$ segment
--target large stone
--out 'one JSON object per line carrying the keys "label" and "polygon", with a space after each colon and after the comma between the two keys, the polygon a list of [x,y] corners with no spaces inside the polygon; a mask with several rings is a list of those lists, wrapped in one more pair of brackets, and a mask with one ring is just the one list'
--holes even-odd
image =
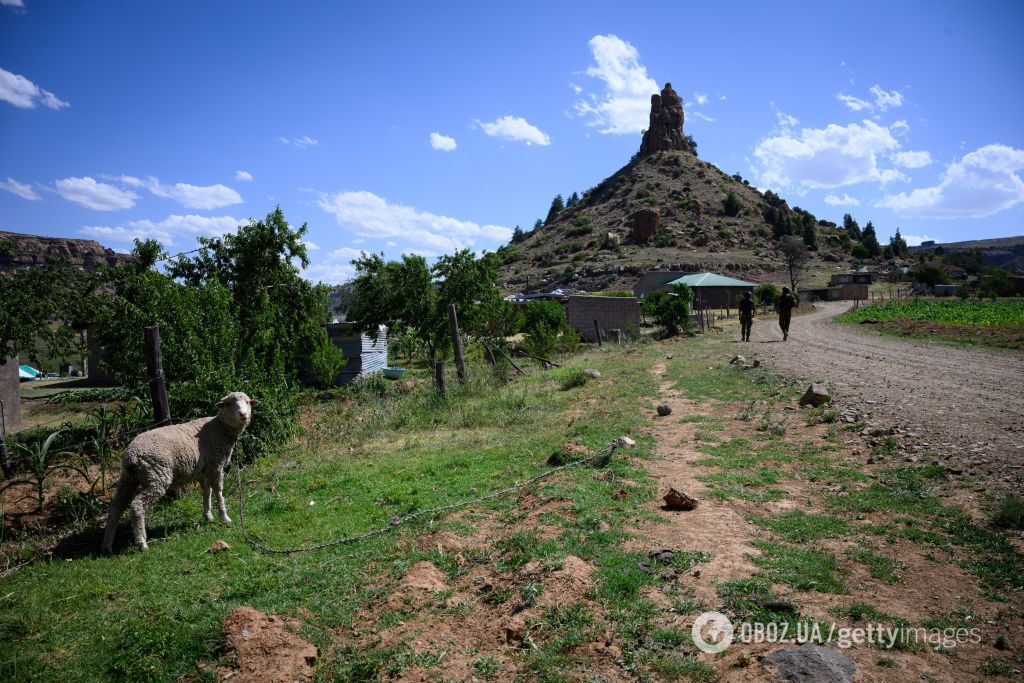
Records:
{"label": "large stone", "polygon": [[669,491],[663,496],[665,507],[670,510],[674,510],[689,511],[695,509],[699,504],[697,500],[685,493],[670,487]]}
{"label": "large stone", "polygon": [[646,208],[635,211],[630,217],[630,221],[631,233],[634,241],[642,243],[647,241],[654,236],[660,225],[660,212],[656,209]]}
{"label": "large stone", "polygon": [[826,387],[820,384],[811,384],[806,391],[798,403],[802,406],[806,405],[819,406],[823,405],[831,401],[831,397]]}
{"label": "large stone", "polygon": [[809,643],[794,647],[777,650],[762,660],[762,666],[774,667],[776,679],[783,681],[817,683],[852,683],[856,667],[854,662],[840,652]]}
{"label": "large stone", "polygon": [[651,107],[648,130],[644,133],[639,153],[644,155],[663,150],[689,150],[689,146],[683,133],[684,114],[682,101],[672,87],[670,82],[666,84],[660,95],[656,94],[651,96]]}

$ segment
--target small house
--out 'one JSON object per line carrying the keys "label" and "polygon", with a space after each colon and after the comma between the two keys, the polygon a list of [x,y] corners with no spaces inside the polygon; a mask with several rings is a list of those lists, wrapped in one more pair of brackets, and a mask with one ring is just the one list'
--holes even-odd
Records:
{"label": "small house", "polygon": [[376,335],[372,337],[359,330],[354,323],[340,322],[326,325],[326,330],[330,341],[341,350],[346,362],[334,381],[335,386],[355,381],[353,380],[382,371],[388,364],[388,350],[387,327],[380,326]]}
{"label": "small house", "polygon": [[670,287],[679,284],[687,284],[693,291],[692,307],[696,310],[709,309],[728,309],[735,308],[744,291],[752,291],[756,284],[709,272],[684,275],[677,278],[668,283]]}

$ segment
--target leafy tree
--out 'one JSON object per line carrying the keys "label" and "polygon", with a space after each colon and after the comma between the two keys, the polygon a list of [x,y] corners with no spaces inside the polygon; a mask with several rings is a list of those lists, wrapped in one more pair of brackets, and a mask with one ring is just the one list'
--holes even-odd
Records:
{"label": "leafy tree", "polygon": [[557,217],[565,208],[564,202],[562,197],[559,193],[553,199],[546,218],[544,222],[545,225],[550,223],[557,218]]}
{"label": "leafy tree", "polygon": [[529,352],[540,357],[550,357],[555,348],[559,334],[567,325],[564,307],[559,302],[550,300],[539,300],[530,302],[526,307],[523,326],[526,335],[525,346]]}
{"label": "leafy tree", "polygon": [[734,192],[730,191],[727,194],[722,203],[723,213],[728,216],[735,217],[740,213],[741,205]]}
{"label": "leafy tree", "polygon": [[697,142],[692,135],[686,135],[685,138],[689,151],[696,156],[697,156],[698,143]]}
{"label": "leafy tree", "polygon": [[1005,297],[1013,296],[1015,293],[1014,285],[1010,279],[1008,271],[1004,268],[990,267],[982,270],[979,286],[979,296],[987,296],[993,299],[1000,296]]}
{"label": "leafy tree", "polygon": [[863,244],[859,243],[855,244],[851,250],[851,254],[854,258],[863,260],[869,258],[870,255],[866,247]]}
{"label": "leafy tree", "polygon": [[780,295],[780,290],[773,284],[769,283],[765,283],[756,286],[753,290],[753,298],[758,303],[767,306],[774,306]]}
{"label": "leafy tree", "polygon": [[693,291],[687,284],[677,284],[672,286],[672,293],[654,292],[646,294],[645,300],[653,295],[650,305],[651,314],[655,322],[662,327],[665,337],[677,336],[682,330],[690,329],[690,304],[693,298]]}
{"label": "leafy tree", "polygon": [[855,221],[849,212],[843,215],[843,228],[852,240],[861,240],[862,236],[861,230],[856,220]]}
{"label": "leafy tree", "polygon": [[538,218],[535,222],[532,231],[534,233],[538,231],[542,228],[544,224],[542,220]]}
{"label": "leafy tree", "polygon": [[[975,249],[955,250],[944,255],[944,260],[947,265],[961,267],[969,274],[978,274],[982,271],[983,265],[983,255],[980,247]],[[934,253],[938,254],[941,247],[937,247]]]}
{"label": "leafy tree", "polygon": [[933,263],[923,263],[916,266],[910,273],[911,278],[913,282],[922,284],[931,287],[937,284],[945,284],[949,282],[949,275],[945,268]]}
{"label": "leafy tree", "polygon": [[815,219],[810,213],[804,213],[802,221],[802,236],[804,244],[809,250],[817,250],[818,246],[817,237],[817,228]]}
{"label": "leafy tree", "polygon": [[810,255],[802,239],[792,236],[784,236],[780,243],[780,248],[790,276],[791,289],[795,296],[800,276],[810,258]]}
{"label": "leafy tree", "polygon": [[516,225],[514,229],[512,237],[510,242],[515,243],[522,242],[526,236],[525,232],[521,229],[519,225]]}
{"label": "leafy tree", "polygon": [[871,221],[868,221],[862,232],[861,239],[862,243],[865,247],[869,255],[873,258],[878,257],[881,253],[881,247],[878,241],[875,229]]}
{"label": "leafy tree", "polygon": [[574,191],[570,196],[566,202],[566,208],[571,207],[575,205],[579,202],[579,198],[578,193]]}
{"label": "leafy tree", "polygon": [[890,239],[889,246],[891,249],[893,256],[900,258],[906,258],[909,254],[909,248],[904,238],[901,236],[899,227],[897,228],[894,235]]}

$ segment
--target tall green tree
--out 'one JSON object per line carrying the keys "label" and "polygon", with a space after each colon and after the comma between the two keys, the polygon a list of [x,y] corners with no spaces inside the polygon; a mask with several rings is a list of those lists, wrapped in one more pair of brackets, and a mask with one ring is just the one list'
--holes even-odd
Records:
{"label": "tall green tree", "polygon": [[802,215],[802,236],[804,244],[809,250],[817,250],[818,246],[817,236],[818,236],[816,221],[812,214],[806,213]]}
{"label": "tall green tree", "polygon": [[550,223],[557,218],[558,215],[566,208],[561,194],[557,194],[552,201],[546,218],[544,222],[546,224]]}
{"label": "tall green tree", "polygon": [[847,213],[843,217],[843,228],[852,240],[861,240],[862,236],[861,230],[857,221],[853,218],[851,214]]}
{"label": "tall green tree", "polygon": [[897,228],[894,235],[890,239],[889,245],[894,256],[900,258],[906,258],[909,254],[909,248],[904,238],[901,236],[899,227]]}
{"label": "tall green tree", "polygon": [[877,258],[881,253],[882,249],[877,237],[875,229],[871,221],[868,221],[862,232],[861,240],[869,255],[873,258]]}
{"label": "tall green tree", "polygon": [[783,237],[780,243],[780,250],[787,267],[790,277],[791,289],[795,296],[800,278],[810,258],[810,255],[802,239],[789,235]]}

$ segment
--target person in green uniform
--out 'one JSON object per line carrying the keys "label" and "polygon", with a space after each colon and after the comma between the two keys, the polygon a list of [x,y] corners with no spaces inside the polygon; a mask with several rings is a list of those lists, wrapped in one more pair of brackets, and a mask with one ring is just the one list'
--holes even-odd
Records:
{"label": "person in green uniform", "polygon": [[783,333],[783,341],[787,341],[790,324],[792,310],[797,304],[795,297],[791,294],[788,287],[783,287],[782,293],[777,302],[777,308],[779,315],[779,325]]}
{"label": "person in green uniform", "polygon": [[739,303],[739,318],[741,326],[741,341],[749,342],[755,306],[750,291],[745,291]]}

